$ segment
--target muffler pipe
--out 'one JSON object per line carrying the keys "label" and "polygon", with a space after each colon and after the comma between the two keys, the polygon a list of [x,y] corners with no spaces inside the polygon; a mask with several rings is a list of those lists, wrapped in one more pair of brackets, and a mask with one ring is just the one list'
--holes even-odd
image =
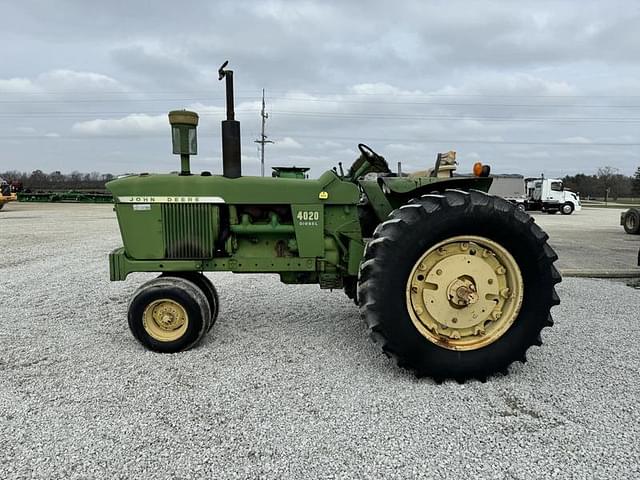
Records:
{"label": "muffler pipe", "polygon": [[233,82],[233,71],[224,69],[227,65],[229,61],[225,61],[218,71],[219,75],[219,81],[225,78],[226,86],[226,110],[227,116],[226,120],[222,121],[222,147],[223,169],[223,176],[227,178],[237,178],[241,176],[241,149],[240,122],[235,120]]}

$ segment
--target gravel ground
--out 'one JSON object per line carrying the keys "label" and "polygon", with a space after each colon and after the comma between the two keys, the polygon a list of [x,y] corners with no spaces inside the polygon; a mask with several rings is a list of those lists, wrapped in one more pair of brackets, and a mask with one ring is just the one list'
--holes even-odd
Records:
{"label": "gravel ground", "polygon": [[563,303],[555,309],[556,327],[544,331],[544,347],[531,349],[528,363],[514,365],[509,376],[462,384],[417,379],[394,366],[368,338],[355,306],[340,292],[321,291],[315,286],[282,286],[274,276],[220,274],[210,276],[218,286],[222,304],[219,321],[204,342],[192,351],[174,355],[151,354],[136,343],[126,327],[126,306],[132,292],[148,275],[132,275],[127,282],[109,283],[106,253],[121,244],[116,223],[109,206],[12,204],[0,217],[4,248],[0,260],[0,440],[0,478],[419,478],[638,478],[640,474],[640,415],[639,292],[621,282],[569,278],[558,286]]}

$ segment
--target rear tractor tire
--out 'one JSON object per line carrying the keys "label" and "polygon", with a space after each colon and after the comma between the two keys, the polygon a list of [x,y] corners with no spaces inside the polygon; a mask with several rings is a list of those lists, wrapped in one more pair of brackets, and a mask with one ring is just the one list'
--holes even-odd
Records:
{"label": "rear tractor tire", "polygon": [[548,236],[536,225],[531,217],[503,199],[476,191],[466,192],[451,190],[440,194],[425,195],[393,211],[388,220],[379,225],[367,247],[360,270],[358,292],[360,309],[374,340],[380,343],[384,352],[395,358],[399,365],[412,370],[419,376],[429,376],[437,380],[451,378],[461,381],[472,378],[483,380],[498,372],[506,373],[509,365],[517,360],[524,362],[530,345],[541,345],[540,331],[553,324],[549,309],[560,302],[553,286],[562,280],[553,263],[558,257],[547,243]]}
{"label": "rear tractor tire", "polygon": [[627,211],[624,218],[624,222],[623,226],[626,233],[631,234],[636,234],[640,233],[640,209],[632,208]]}
{"label": "rear tractor tire", "polygon": [[205,293],[193,282],[184,278],[169,276],[161,276],[144,284],[135,292],[129,305],[128,320],[129,326],[133,335],[142,345],[151,350],[164,353],[172,353],[190,349],[200,341],[207,332],[211,317],[210,307]]}

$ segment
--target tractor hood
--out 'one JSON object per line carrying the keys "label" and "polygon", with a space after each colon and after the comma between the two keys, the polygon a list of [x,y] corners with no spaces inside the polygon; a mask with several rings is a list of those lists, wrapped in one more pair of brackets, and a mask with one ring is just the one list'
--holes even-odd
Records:
{"label": "tractor hood", "polygon": [[349,182],[343,181],[332,171],[327,171],[320,178],[312,180],[293,178],[277,178],[244,176],[234,179],[216,175],[143,174],[116,179],[106,184],[106,188],[113,194],[116,203],[165,203],[196,202],[242,204],[312,204],[316,203],[337,204],[354,204],[358,202],[359,194],[357,186]]}

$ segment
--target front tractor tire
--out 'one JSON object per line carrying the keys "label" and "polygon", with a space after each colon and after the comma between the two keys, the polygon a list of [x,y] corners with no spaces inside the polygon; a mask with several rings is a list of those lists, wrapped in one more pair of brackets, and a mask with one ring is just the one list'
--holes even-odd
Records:
{"label": "front tractor tire", "polygon": [[129,327],[133,335],[142,345],[151,350],[164,353],[171,353],[187,350],[197,344],[208,331],[211,320],[211,312],[207,297],[200,287],[193,282],[184,278],[169,276],[161,276],[144,284],[135,292],[129,305],[128,318]]}
{"label": "front tractor tire", "polygon": [[170,276],[182,278],[194,283],[205,295],[207,299],[211,316],[207,327],[207,331],[211,330],[217,319],[219,310],[219,297],[216,289],[212,282],[202,273],[195,271],[188,271],[184,272],[179,272],[163,273],[159,278]]}
{"label": "front tractor tire", "polygon": [[493,374],[507,371],[509,365],[517,360],[524,362],[530,345],[541,345],[540,331],[553,324],[549,309],[560,302],[553,286],[562,280],[553,263],[558,257],[547,243],[548,236],[536,225],[531,217],[503,199],[480,192],[446,191],[442,194],[425,195],[392,212],[388,220],[379,225],[367,247],[360,270],[358,292],[360,309],[374,339],[381,344],[383,351],[396,359],[400,366],[411,369],[419,376],[429,376],[437,380],[451,378],[461,381],[472,378],[483,380]]}

